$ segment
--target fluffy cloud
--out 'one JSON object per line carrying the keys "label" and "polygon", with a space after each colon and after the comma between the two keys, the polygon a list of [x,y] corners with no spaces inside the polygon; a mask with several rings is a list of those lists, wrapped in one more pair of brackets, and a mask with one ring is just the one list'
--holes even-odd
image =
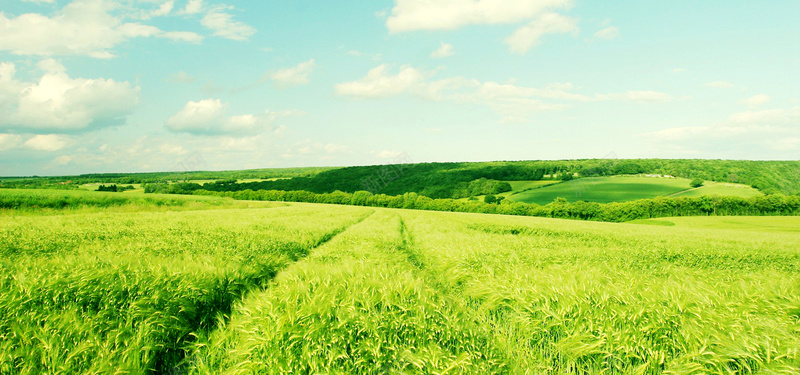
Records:
{"label": "fluffy cloud", "polygon": [[542,88],[520,86],[489,81],[481,82],[477,80],[460,77],[454,77],[436,80],[431,79],[436,72],[428,72],[408,66],[401,67],[394,75],[387,64],[382,64],[368,72],[366,76],[358,80],[337,84],[334,89],[337,95],[355,98],[381,98],[407,94],[430,100],[446,100],[477,105],[485,105],[501,115],[506,123],[524,121],[531,113],[564,109],[574,102],[607,101],[640,102],[654,102],[674,100],[670,94],[652,91],[630,91],[623,93],[597,94],[590,96],[574,92],[574,86],[570,83],[555,83]]}
{"label": "fluffy cloud", "polygon": [[456,0],[438,1],[416,0],[395,0],[395,5],[385,24],[390,32],[401,32],[419,30],[448,30],[470,25],[510,24],[523,22],[531,19],[550,9],[568,7],[572,1],[566,0]]}
{"label": "fluffy cloud", "polygon": [[564,16],[557,13],[548,12],[539,16],[528,24],[518,29],[504,41],[509,45],[510,50],[515,53],[525,53],[531,48],[539,44],[542,37],[548,34],[577,33],[578,29],[576,19]]}
{"label": "fluffy cloud", "polygon": [[767,103],[772,99],[770,97],[764,94],[760,94],[739,101],[740,103],[745,105],[749,107],[757,107]]}
{"label": "fluffy cloud", "polygon": [[67,143],[65,137],[61,135],[51,134],[45,135],[37,135],[25,141],[24,145],[29,148],[39,151],[56,151],[62,149]]}
{"label": "fluffy cloud", "polygon": [[18,135],[14,134],[10,134],[0,133],[0,151],[3,151],[19,147],[22,143],[22,137]]}
{"label": "fluffy cloud", "polygon": [[244,23],[234,20],[232,15],[226,11],[232,7],[224,6],[217,6],[208,11],[201,21],[203,26],[213,31],[215,36],[217,36],[233,40],[245,40],[257,32],[254,28]]}
{"label": "fluffy cloud", "polygon": [[[111,12],[118,9],[120,5],[104,0],[77,0],[67,5],[52,17],[34,13],[23,14],[11,19],[0,11],[0,49],[19,55],[85,55],[97,58],[114,58],[111,48],[130,39],[142,37],[156,37],[194,43],[200,42],[202,37],[194,33],[182,31],[172,32],[165,32],[156,27],[134,22],[124,22],[124,17],[112,15]],[[172,8],[168,6],[160,8],[155,13],[162,13]]]}
{"label": "fluffy cloud", "polygon": [[46,73],[36,82],[21,82],[14,78],[15,68],[13,64],[7,63],[0,64],[0,127],[35,133],[44,132],[56,133],[85,131],[99,127],[122,124],[126,116],[132,112],[138,102],[139,88],[133,87],[127,82],[119,82],[109,79],[94,79],[72,78],[68,76],[64,67],[56,61],[47,59],[37,65]]}
{"label": "fluffy cloud", "polygon": [[312,58],[311,60],[301,63],[295,67],[280,69],[269,74],[269,78],[281,85],[292,85],[305,84],[310,82],[309,75],[314,71],[315,63]]}
{"label": "fluffy cloud", "polygon": [[186,14],[196,14],[201,12],[203,8],[203,0],[189,0],[186,5],[185,8],[179,13]]}
{"label": "fluffy cloud", "polygon": [[779,124],[800,123],[800,107],[795,107],[790,109],[774,109],[754,111],[748,111],[736,113],[729,117],[729,121],[734,124],[742,125],[755,124]]}
{"label": "fluffy cloud", "polygon": [[528,23],[515,31],[506,41],[512,51],[516,53],[523,53],[539,43],[540,38],[547,34],[578,32],[577,20],[554,12],[552,10],[570,8],[572,0],[454,0],[438,1],[416,0],[395,0],[395,5],[386,21],[386,26],[391,33],[404,32],[419,30],[451,30],[470,25],[487,25]]}
{"label": "fluffy cloud", "polygon": [[181,132],[198,135],[255,135],[271,130],[274,122],[278,117],[291,114],[287,112],[278,113],[269,111],[259,114],[251,114],[228,116],[228,106],[219,99],[207,99],[198,101],[190,101],[177,113],[167,120],[165,127],[173,132]]}
{"label": "fluffy cloud", "polygon": [[440,59],[438,58],[443,58],[451,56],[454,54],[453,47],[451,44],[449,44],[442,42],[439,48],[433,52],[432,52],[430,57]]}
{"label": "fluffy cloud", "polygon": [[716,124],[704,126],[680,127],[670,128],[651,133],[643,134],[643,136],[657,142],[672,142],[676,144],[694,144],[698,148],[702,148],[718,140],[722,140],[726,142],[755,144],[761,147],[779,148],[783,150],[792,149],[798,145],[788,140],[800,138],[800,130],[793,125],[800,122],[800,107],[786,109],[774,109],[758,111],[749,111],[732,114],[729,118]]}
{"label": "fluffy cloud", "polygon": [[403,66],[399,73],[393,75],[388,72],[389,68],[388,64],[382,64],[377,67],[370,70],[365,77],[355,81],[337,84],[335,88],[336,93],[344,96],[368,98],[383,97],[387,97],[421,89],[424,90],[426,75],[421,71],[409,66]]}

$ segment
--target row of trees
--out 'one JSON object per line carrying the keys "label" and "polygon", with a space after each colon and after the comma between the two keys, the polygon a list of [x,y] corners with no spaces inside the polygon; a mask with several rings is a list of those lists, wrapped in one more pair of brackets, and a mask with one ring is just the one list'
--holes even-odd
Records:
{"label": "row of trees", "polygon": [[411,192],[400,195],[373,194],[367,191],[358,191],[351,193],[336,191],[329,193],[315,193],[307,191],[252,190],[217,192],[200,189],[193,194],[222,196],[243,200],[258,200],[321,203],[444,211],[502,214],[617,222],[623,222],[638,219],[679,216],[734,215],[762,216],[767,215],[800,215],[800,196],[768,195],[749,198],[733,197],[660,197],[621,203],[569,202],[562,198],[544,206],[504,200],[497,204],[474,200],[434,199]]}

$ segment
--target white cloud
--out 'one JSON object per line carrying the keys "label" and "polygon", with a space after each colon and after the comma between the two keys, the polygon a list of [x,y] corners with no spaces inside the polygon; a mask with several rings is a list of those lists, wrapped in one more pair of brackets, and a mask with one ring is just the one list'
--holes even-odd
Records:
{"label": "white cloud", "polygon": [[66,69],[63,64],[62,64],[56,60],[52,59],[45,59],[37,63],[37,67],[44,72],[47,73],[57,74],[66,72]]}
{"label": "white cloud", "polygon": [[177,113],[167,120],[165,127],[173,132],[181,132],[198,135],[255,135],[271,130],[274,122],[278,117],[290,115],[292,112],[276,112],[266,111],[260,114],[251,114],[228,116],[228,106],[219,99],[206,99],[195,102],[190,101]]}
{"label": "white cloud", "polygon": [[172,32],[163,32],[159,34],[160,37],[180,42],[185,42],[194,44],[198,44],[203,41],[204,37],[198,34],[193,32],[179,31],[174,31]]}
{"label": "white cloud", "polygon": [[268,75],[270,79],[282,85],[292,85],[305,84],[310,82],[309,75],[313,72],[315,65],[314,59],[309,59],[311,60],[301,63],[294,67],[280,69]]}
{"label": "white cloud", "polygon": [[726,150],[735,149],[747,145],[772,149],[785,150],[795,149],[798,145],[796,140],[800,138],[800,130],[795,126],[800,120],[800,107],[743,112],[732,114],[728,119],[712,125],[669,128],[641,135],[661,145],[679,145],[701,149],[707,149],[711,147],[719,147]]}
{"label": "white cloud", "polygon": [[774,109],[755,111],[748,111],[736,113],[730,116],[729,121],[734,124],[744,125],[749,124],[773,124],[800,123],[800,107],[795,107],[790,109]]}
{"label": "white cloud", "polygon": [[539,16],[528,24],[518,29],[504,41],[509,45],[510,50],[515,53],[525,53],[531,48],[539,44],[541,39],[544,35],[551,34],[578,33],[577,20],[557,13],[548,12]]}
{"label": "white cloud", "polygon": [[714,82],[709,82],[704,85],[704,86],[712,88],[717,88],[722,89],[735,87],[732,83],[725,81],[712,81]]}
{"label": "white cloud", "polygon": [[70,78],[62,64],[50,59],[41,61],[37,66],[46,73],[36,82],[22,82],[14,79],[14,65],[8,63],[0,64],[0,128],[13,128],[35,133],[45,131],[53,133],[84,131],[99,127],[119,124],[124,122],[124,117],[131,113],[138,103],[139,87],[133,87],[127,82],[119,82],[109,79],[98,79]]}
{"label": "white cloud", "polygon": [[760,94],[744,99],[740,100],[739,103],[743,104],[749,107],[757,107],[767,103],[772,99],[770,97],[764,94]]}
{"label": "white cloud", "polygon": [[196,14],[201,12],[203,8],[203,0],[189,0],[186,5],[184,9],[180,13],[187,14]]}
{"label": "white cloud", "polygon": [[203,26],[213,31],[215,36],[217,36],[233,40],[245,40],[256,33],[256,29],[244,23],[234,20],[232,14],[225,12],[232,7],[222,6],[217,6],[208,11],[201,21]]}
{"label": "white cloud", "polygon": [[[189,32],[165,32],[156,27],[134,22],[124,22],[124,16],[117,16],[110,14],[119,8],[118,4],[104,0],[76,0],[66,5],[52,17],[36,13],[21,14],[15,18],[9,18],[0,11],[0,49],[19,55],[83,55],[99,58],[114,58],[111,48],[130,39],[142,37],[156,37],[196,43],[203,39],[200,35]],[[167,7],[161,7],[158,12],[165,12]]]}
{"label": "white cloud", "polygon": [[442,42],[439,48],[433,52],[432,52],[430,57],[440,59],[438,58],[443,58],[451,56],[454,54],[453,47],[451,44],[449,44]]}
{"label": "white cloud", "polygon": [[572,0],[449,0],[441,1],[419,0],[395,0],[395,5],[386,21],[386,26],[390,33],[405,32],[419,30],[451,30],[470,25],[490,25],[527,23],[507,38],[506,42],[514,53],[523,53],[539,43],[540,38],[547,34],[577,32],[577,20],[553,12],[557,9],[567,9],[571,7]]}
{"label": "white cloud", "polygon": [[617,38],[619,35],[619,30],[618,28],[613,26],[609,26],[602,29],[598,31],[593,36],[599,39],[611,40]]}
{"label": "white cloud", "polygon": [[155,17],[164,16],[170,14],[174,7],[174,2],[172,0],[164,2],[160,5],[158,9],[152,11],[150,15]]}
{"label": "white cloud", "polygon": [[344,96],[368,98],[371,97],[387,97],[424,88],[424,82],[426,78],[426,74],[410,66],[403,66],[398,74],[392,76],[388,71],[388,64],[382,64],[368,72],[366,77],[355,81],[337,84],[335,88],[336,93]]}
{"label": "white cloud", "polygon": [[22,137],[18,135],[14,134],[10,134],[0,133],[0,151],[3,151],[16,148],[22,145]]}
{"label": "white cloud", "polygon": [[34,150],[43,151],[56,151],[62,149],[67,143],[65,137],[60,135],[52,134],[48,134],[44,135],[40,134],[33,137],[24,142],[25,146]]}
{"label": "white cloud", "polygon": [[368,72],[366,76],[355,81],[336,84],[335,91],[338,95],[356,98],[380,98],[407,94],[430,100],[446,100],[477,105],[486,105],[503,117],[504,122],[518,122],[526,119],[531,113],[564,109],[574,102],[607,101],[642,102],[661,102],[675,99],[670,94],[653,91],[630,91],[623,93],[597,94],[590,96],[574,92],[574,86],[570,83],[555,83],[542,88],[520,86],[489,81],[481,82],[477,80],[458,77],[430,80],[436,72],[427,72],[405,65],[394,75],[387,64],[382,64]]}
{"label": "white cloud", "polygon": [[418,0],[395,0],[395,5],[385,23],[391,33],[419,30],[449,30],[471,25],[512,24],[530,20],[550,9],[557,8],[568,8],[572,2],[568,0],[452,0],[440,1]]}

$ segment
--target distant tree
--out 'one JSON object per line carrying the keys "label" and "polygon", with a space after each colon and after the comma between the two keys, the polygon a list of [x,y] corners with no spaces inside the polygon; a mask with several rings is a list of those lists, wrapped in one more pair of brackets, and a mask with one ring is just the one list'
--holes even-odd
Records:
{"label": "distant tree", "polygon": [[568,172],[569,173],[565,173],[561,179],[563,181],[570,181],[574,179],[574,178],[573,174]]}
{"label": "distant tree", "polygon": [[492,204],[496,202],[497,200],[497,198],[493,195],[489,194],[484,197],[484,202],[488,204]]}
{"label": "distant tree", "polygon": [[493,186],[493,193],[497,194],[505,192],[512,191],[512,187],[509,183],[504,181],[500,181]]}
{"label": "distant tree", "polygon": [[703,186],[704,180],[700,178],[695,178],[690,182],[690,186],[694,188],[697,188]]}
{"label": "distant tree", "polygon": [[114,184],[106,186],[107,185],[99,185],[96,191],[114,192],[118,192],[117,185]]}

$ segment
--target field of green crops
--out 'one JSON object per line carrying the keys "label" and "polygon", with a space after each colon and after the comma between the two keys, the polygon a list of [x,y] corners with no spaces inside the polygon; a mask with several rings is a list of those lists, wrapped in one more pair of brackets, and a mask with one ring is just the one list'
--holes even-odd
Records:
{"label": "field of green crops", "polygon": [[618,224],[523,217],[291,203],[271,204],[222,200],[168,205],[151,201],[105,205],[108,196],[85,192],[64,207],[34,205],[34,198],[8,198],[9,191],[0,191],[0,202],[28,202],[20,208],[5,208],[0,222],[0,374],[145,373],[200,374],[308,373],[545,374],[797,374],[800,367],[800,236],[797,218],[666,218],[667,225]]}
{"label": "field of green crops", "polygon": [[614,202],[624,202],[633,200],[654,198],[660,196],[680,196],[693,197],[709,195],[721,195],[747,197],[762,195],[759,191],[749,186],[739,184],[707,182],[704,186],[693,190],[690,186],[690,180],[682,178],[666,178],[631,176],[611,176],[609,177],[594,177],[582,178],[562,183],[542,185],[508,195],[508,199],[526,203],[547,204],[560,197],[572,202],[581,201],[605,203]]}

